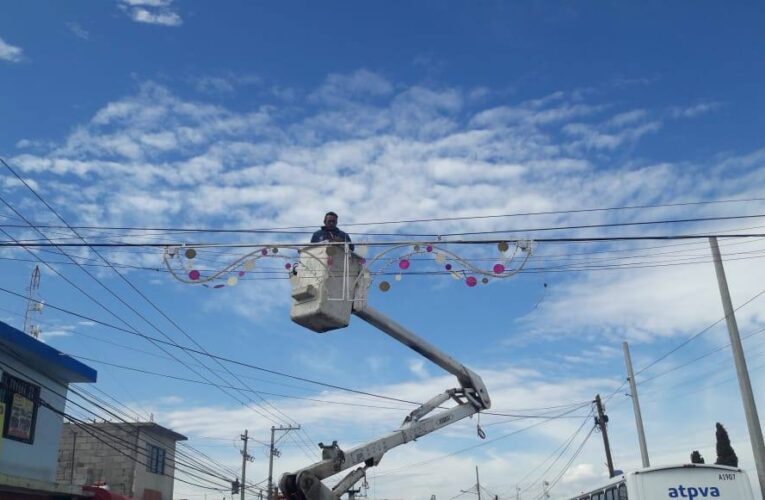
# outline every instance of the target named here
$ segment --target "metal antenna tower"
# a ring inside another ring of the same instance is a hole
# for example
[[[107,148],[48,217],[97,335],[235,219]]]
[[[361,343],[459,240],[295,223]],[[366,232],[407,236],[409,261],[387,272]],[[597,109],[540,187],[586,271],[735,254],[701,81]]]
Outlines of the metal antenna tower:
[[[40,327],[34,324],[32,320],[34,313],[41,313],[43,309],[43,304],[38,294],[40,283],[40,273],[39,266],[35,266],[27,289],[27,305],[24,324],[24,332],[36,338],[38,338],[41,331]]]

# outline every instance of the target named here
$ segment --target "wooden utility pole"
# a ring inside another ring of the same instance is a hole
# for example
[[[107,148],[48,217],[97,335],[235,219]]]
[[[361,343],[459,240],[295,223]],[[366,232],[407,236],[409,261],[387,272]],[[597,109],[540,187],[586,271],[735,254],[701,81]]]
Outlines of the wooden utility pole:
[[[607,427],[608,417],[604,413],[602,402],[599,394],[597,394],[595,400],[598,415],[595,421],[599,427],[603,438],[609,474],[609,478],[614,477],[614,469],[608,436],[607,431]]]

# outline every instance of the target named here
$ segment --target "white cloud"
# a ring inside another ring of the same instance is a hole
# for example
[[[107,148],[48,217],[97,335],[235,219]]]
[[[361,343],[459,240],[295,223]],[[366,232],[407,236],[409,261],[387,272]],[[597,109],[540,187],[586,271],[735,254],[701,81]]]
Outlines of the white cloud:
[[[11,160],[24,172],[47,180],[44,186],[55,186],[59,202],[80,216],[83,223],[157,225],[162,224],[288,226],[311,224],[324,210],[328,198],[347,222],[455,216],[654,203],[670,200],[755,195],[752,187],[765,183],[765,152],[761,151],[701,165],[620,163],[616,159],[648,133],[660,133],[664,124],[648,109],[613,110],[610,103],[588,102],[563,91],[524,102],[484,108],[469,104],[460,88],[399,87],[363,69],[350,75],[329,77],[313,95],[347,97],[343,102],[314,101],[309,107],[290,106],[234,110],[200,100],[183,99],[157,83],[142,83],[136,93],[105,104],[88,122],[76,127],[60,146],[18,155]],[[681,267],[581,272],[575,280],[566,279],[549,289],[544,301],[524,320],[543,338],[575,331],[617,332],[635,339],[681,335],[712,318],[716,300],[696,293],[709,285],[693,267]],[[211,306],[230,308],[250,318],[264,318],[272,308],[285,306],[284,295],[276,280],[266,294],[239,295],[239,300],[215,299]],[[595,213],[514,219],[512,227],[614,222],[631,214]],[[510,227],[506,219],[485,219],[442,223],[439,232],[490,231]],[[545,257],[555,250],[543,244],[530,265],[562,265]],[[433,230],[424,224],[408,226],[407,231]],[[642,258],[660,263],[673,255]],[[616,260],[601,262],[607,266],[636,260]],[[697,209],[681,209],[685,215],[698,215]],[[703,313],[693,313],[703,303]]]
[[[393,90],[392,84],[383,77],[378,74],[365,69],[361,69],[349,74],[332,74],[328,75],[325,81],[309,98],[319,102],[334,102],[350,100],[371,96],[375,97],[389,95]]]
[[[120,7],[129,14],[132,20],[142,23],[166,26],[180,26],[183,22],[182,18],[172,7],[174,0],[120,0]]]
[[[79,24],[74,22],[67,22],[66,25],[67,29],[75,36],[84,40],[88,40],[90,36],[89,32],[85,29]]]
[[[146,9],[135,8],[131,10],[132,19],[135,21],[148,24],[154,24],[168,26],[178,26],[182,24],[182,19],[176,12],[152,12]]]
[[[173,3],[174,0],[120,0],[124,3],[131,6],[159,7],[166,7]]]
[[[701,115],[716,111],[722,107],[722,103],[718,102],[703,102],[698,104],[686,107],[672,107],[669,114],[674,118],[695,118]]]
[[[0,60],[4,60],[10,62],[21,62],[24,58],[23,54],[23,50],[19,47],[9,44],[0,37]]]
[[[424,360],[420,359],[410,359],[408,362],[408,367],[409,371],[419,378],[424,379],[428,377],[428,372],[425,366]]]

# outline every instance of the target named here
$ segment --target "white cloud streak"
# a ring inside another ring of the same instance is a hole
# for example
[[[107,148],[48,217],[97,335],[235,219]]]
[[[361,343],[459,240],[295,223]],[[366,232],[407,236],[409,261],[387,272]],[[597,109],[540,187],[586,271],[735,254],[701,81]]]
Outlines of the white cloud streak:
[[[2,60],[15,63],[23,61],[24,57],[22,48],[12,45],[6,42],[0,37],[0,60]]]
[[[183,21],[180,15],[172,8],[173,0],[120,0],[120,8],[124,10],[128,13],[132,20],[141,23],[175,27],[181,25]]]

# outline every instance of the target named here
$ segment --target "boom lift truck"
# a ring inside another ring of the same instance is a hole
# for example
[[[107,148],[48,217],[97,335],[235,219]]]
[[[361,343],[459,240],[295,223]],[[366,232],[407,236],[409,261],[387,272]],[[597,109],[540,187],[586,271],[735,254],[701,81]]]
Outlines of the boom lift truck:
[[[300,250],[299,264],[294,267],[290,278],[292,294],[291,320],[315,332],[320,333],[348,326],[352,313],[457,377],[460,387],[446,390],[418,407],[407,416],[398,430],[379,438],[348,450],[342,450],[334,440],[330,446],[319,443],[322,453],[322,460],[295,472],[283,474],[279,484],[280,490],[288,499],[303,500],[336,500],[351,489],[354,484],[365,476],[366,469],[378,465],[384,454],[391,449],[416,439],[479,412],[490,408],[490,398],[481,377],[452,357],[371,307],[367,303],[367,290],[371,282],[370,273],[363,267],[361,258],[349,250],[348,244],[329,244],[307,246]],[[333,488],[323,485],[322,480],[358,465],[359,467],[350,472]],[[446,409],[440,406],[450,400],[457,404]],[[479,427],[479,436],[484,436]]]

